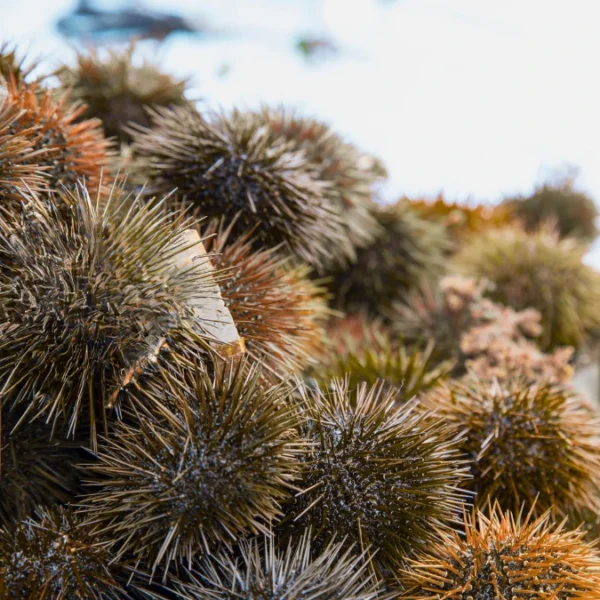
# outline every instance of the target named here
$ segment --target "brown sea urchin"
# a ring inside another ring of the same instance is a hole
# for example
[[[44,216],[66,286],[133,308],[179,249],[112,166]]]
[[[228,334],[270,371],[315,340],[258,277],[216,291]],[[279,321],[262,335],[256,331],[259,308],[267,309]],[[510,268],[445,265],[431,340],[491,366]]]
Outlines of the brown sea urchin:
[[[400,596],[409,600],[426,600],[443,598],[447,600],[521,600],[537,598],[551,600],[596,600],[600,598],[600,556],[593,546],[583,540],[583,532],[566,530],[562,525],[554,525],[548,512],[535,520],[531,515],[523,516],[504,513],[496,507],[489,517],[479,512],[465,519],[466,534],[464,538],[456,532],[439,532],[443,540],[432,545],[427,553],[411,562],[411,569],[401,578],[408,591]]]
[[[314,266],[349,251],[347,237],[337,211],[322,196],[327,183],[318,180],[318,173],[303,153],[284,140],[272,140],[271,132],[259,116],[234,110],[230,115],[203,116],[191,107],[152,110],[152,128],[135,127],[133,151],[137,161],[139,176],[149,180],[149,189],[152,193],[165,194],[176,188],[182,198],[206,217],[225,217],[229,222],[237,215],[235,235],[240,235],[252,229],[258,246],[271,248],[282,246],[290,254]]]

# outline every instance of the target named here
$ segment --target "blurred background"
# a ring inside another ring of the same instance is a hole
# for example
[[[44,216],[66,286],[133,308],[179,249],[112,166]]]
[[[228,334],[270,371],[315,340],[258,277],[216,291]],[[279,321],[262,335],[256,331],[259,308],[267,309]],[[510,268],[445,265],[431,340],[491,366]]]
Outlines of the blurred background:
[[[262,103],[291,105],[306,115],[320,117],[363,150],[381,157],[391,175],[380,196],[388,202],[402,196],[434,198],[440,191],[450,201],[496,203],[506,196],[529,193],[539,184],[572,168],[578,172],[575,186],[600,201],[600,86],[598,75],[600,3],[592,0],[505,0],[501,2],[474,0],[41,0],[0,0],[0,40],[16,42],[30,57],[52,57],[43,67],[50,70],[73,59],[76,49],[88,44],[123,45],[132,37],[142,38],[135,60],[149,57],[158,60],[164,70],[193,79],[189,94],[208,107],[256,108]],[[600,266],[600,246],[597,241],[587,259]]]

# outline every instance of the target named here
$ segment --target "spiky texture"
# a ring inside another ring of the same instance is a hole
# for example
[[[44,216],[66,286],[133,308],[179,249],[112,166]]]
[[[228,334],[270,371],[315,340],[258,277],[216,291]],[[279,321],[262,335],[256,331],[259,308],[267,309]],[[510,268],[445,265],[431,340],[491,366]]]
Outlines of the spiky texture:
[[[363,382],[371,386],[379,381],[383,381],[386,391],[393,388],[397,402],[401,403],[411,399],[416,395],[434,387],[450,375],[453,365],[449,360],[436,365],[432,357],[434,347],[431,343],[424,351],[406,347],[400,340],[398,344],[393,344],[391,340],[382,336],[375,343],[354,346],[349,339],[345,351],[326,354],[314,371],[314,378],[322,385],[326,385],[333,379],[347,377],[350,390],[356,389]]]
[[[251,231],[236,239],[232,234],[233,223],[226,227],[224,222],[213,221],[203,232],[205,248],[212,255],[211,259],[215,268],[223,272],[219,282],[222,297],[237,327],[239,335],[244,339],[248,354],[278,376],[300,371],[313,361],[323,345],[324,324],[328,316],[328,311],[324,296],[324,290],[308,278],[308,269],[304,266],[292,266],[287,259],[279,257],[271,250],[253,250]]]
[[[24,83],[34,69],[38,65],[34,62],[26,66],[27,59],[24,57],[19,58],[16,47],[12,46],[8,43],[2,43],[0,46],[0,85],[6,84],[12,80],[19,84]]]
[[[561,239],[555,230],[546,228],[530,234],[517,227],[488,231],[471,239],[456,256],[456,264],[468,275],[489,280],[493,285],[486,293],[491,299],[518,310],[534,307],[542,316],[543,331],[539,341],[541,347],[546,350],[562,346],[581,347],[590,333],[600,322],[600,273],[581,262],[588,248],[573,239]]]
[[[77,442],[64,442],[64,432],[56,432],[53,439],[51,428],[39,419],[23,427],[14,429],[19,419],[19,413],[5,409],[2,413],[0,435],[0,527],[10,528],[20,521],[33,515],[39,507],[49,507],[73,500],[76,494],[80,491],[79,480],[81,474],[75,466],[82,458],[82,453],[77,452]]]
[[[600,423],[589,407],[565,389],[548,385],[533,386],[519,381],[492,384],[472,379],[466,383],[456,382],[433,390],[425,399],[425,406],[435,409],[438,417],[464,434],[459,443],[460,449],[469,457],[472,476],[467,485],[477,494],[476,502],[484,507],[490,499],[498,501],[503,509],[517,511],[523,504],[528,511],[538,498],[535,508],[536,515],[550,508],[557,514],[567,515],[572,510],[597,509],[600,486],[600,439],[598,435]]]
[[[548,183],[537,188],[531,196],[509,199],[504,202],[504,206],[513,211],[518,218],[522,221],[527,229],[532,231],[549,221],[555,224],[561,237],[575,237],[586,243],[591,242],[598,233],[596,221],[599,214],[593,199],[585,194],[574,189],[574,183],[572,179],[567,178],[555,184]]]
[[[13,109],[13,117],[7,125],[5,134],[18,135],[26,138],[33,151],[24,163],[37,170],[43,175],[46,190],[60,190],[63,186],[73,190],[77,183],[84,179],[90,189],[96,189],[100,182],[102,169],[108,165],[110,155],[108,142],[104,139],[98,120],[87,120],[77,123],[82,110],[67,104],[67,98],[63,96],[55,101],[50,91],[38,94],[35,86],[18,86],[13,79],[8,85],[4,111]]]
[[[179,107],[174,109],[157,109],[151,113],[153,129],[136,127],[133,136],[139,176],[149,180],[149,191],[153,193],[168,193],[176,186],[182,198],[206,217],[224,217],[230,222],[239,212],[234,233],[237,237],[254,228],[257,245],[272,248],[282,245],[287,252],[308,263],[319,266],[322,261],[353,253],[337,210],[322,196],[328,184],[319,180],[316,168],[293,144],[280,140],[273,141],[271,133],[260,116],[235,110],[229,115],[215,115],[206,119],[191,107]]]
[[[91,441],[94,445],[97,419],[106,422],[114,391],[120,386],[125,371],[143,357],[153,353],[162,338],[191,315],[188,302],[201,296],[207,272],[200,263],[184,270],[174,268],[173,258],[186,244],[178,228],[168,224],[162,214],[162,204],[145,205],[116,187],[107,203],[91,199],[86,189],[80,189],[61,204],[72,209],[70,218],[65,218],[63,211],[51,212],[45,201],[34,196],[28,199],[28,208],[35,217],[24,222],[22,227],[15,229],[10,221],[0,219],[0,258],[3,268],[0,272],[0,321],[2,332],[0,343],[0,380],[3,386],[3,404],[18,407],[27,422],[38,416],[58,426],[68,423],[68,435],[73,434],[82,415],[89,420]]]
[[[442,273],[445,263],[444,255],[448,241],[443,229],[440,225],[423,220],[413,210],[401,203],[381,206],[373,208],[373,213],[380,226],[380,233],[372,243],[358,253],[357,260],[348,267],[328,273],[333,278],[330,284],[334,307],[350,313],[365,312],[373,317],[384,317],[389,308],[422,280],[434,278]]]
[[[443,598],[447,600],[506,600],[536,599],[559,600],[596,600],[600,598],[600,555],[592,546],[584,541],[582,532],[565,530],[563,525],[555,525],[547,513],[535,519],[529,514],[522,519],[510,513],[503,513],[496,507],[489,517],[480,512],[465,518],[466,536],[453,532],[439,532],[443,540],[431,546],[428,553],[413,561],[410,570],[401,577],[409,590],[400,597],[410,600],[427,600],[431,598]]]
[[[186,104],[185,91],[188,80],[179,80],[168,74],[164,73],[155,65],[145,60],[139,67],[133,64],[135,46],[131,45],[123,51],[109,50],[106,56],[100,56],[96,49],[77,55],[77,65],[73,68],[65,66],[57,72],[63,88],[69,92],[71,99],[86,105],[86,109],[80,116],[85,119],[96,118],[101,119],[106,137],[116,137],[120,142],[129,143],[132,137],[123,129],[128,124],[134,123],[145,126],[151,125],[146,108],[156,106],[168,107]]]
[[[490,288],[488,282],[457,276],[446,276],[435,286],[425,285],[409,295],[403,303],[398,303],[389,314],[392,328],[408,342],[422,347],[432,339],[435,343],[435,356],[437,360],[452,359],[456,361],[454,372],[455,376],[462,375],[468,370],[487,380],[523,377],[531,381],[540,380],[562,383],[568,381],[572,375],[570,363],[572,348],[558,348],[551,354],[542,353],[534,341],[542,332],[540,313],[530,308],[519,312],[493,302],[482,295]]]
[[[240,544],[238,556],[225,552],[204,559],[189,576],[189,583],[180,586],[181,597],[187,600],[288,600],[371,600],[382,597],[376,581],[368,571],[369,561],[365,555],[358,557],[342,543],[331,541],[318,556],[312,556],[309,532],[289,542],[285,549],[278,548],[274,538],[266,536],[262,541],[256,538]]]
[[[92,522],[100,524],[117,547],[119,554],[131,552],[135,557],[145,560],[153,572],[161,562],[166,566],[172,561],[190,561],[197,554],[208,550],[217,542],[232,544],[245,533],[267,532],[267,523],[280,514],[279,502],[289,496],[291,484],[298,471],[296,456],[301,449],[295,429],[298,423],[298,413],[288,398],[287,386],[261,387],[260,373],[255,367],[247,371],[244,361],[236,368],[226,367],[211,378],[202,367],[184,371],[160,370],[155,377],[148,377],[140,388],[131,390],[133,405],[140,407],[139,425],[119,425],[98,454],[99,463],[89,467],[98,479],[99,490],[86,499],[86,511]]]
[[[299,150],[303,150],[307,158],[317,167],[319,179],[330,184],[322,193],[339,211],[343,218],[347,233],[354,247],[360,248],[372,242],[378,230],[378,224],[372,213],[374,186],[382,177],[381,164],[374,158],[360,152],[355,146],[346,142],[325,123],[311,118],[302,117],[291,111],[264,108],[262,112],[263,118],[275,137],[281,136]]]
[[[287,507],[281,530],[287,535],[298,535],[305,527],[314,531],[316,548],[322,551],[326,542],[336,535],[344,536],[363,549],[369,545],[376,551],[375,562],[381,568],[398,564],[407,554],[427,546],[435,536],[435,526],[450,526],[466,496],[457,488],[464,474],[464,467],[444,424],[440,422],[430,422],[416,410],[413,402],[396,408],[394,390],[384,394],[381,386],[368,387],[363,384],[355,391],[350,391],[346,382],[334,381],[329,391],[301,389],[307,422],[302,429],[303,438],[311,444],[303,456],[303,477],[298,486],[301,490]]]
[[[70,599],[119,600],[129,597],[117,580],[116,567],[110,563],[111,559],[103,545],[99,542],[96,532],[82,523],[80,517],[70,511],[60,510],[49,512],[41,511],[39,518],[25,521],[13,532],[0,529],[0,598],[17,600],[50,599]]]
[[[506,225],[515,220],[512,212],[507,206],[472,205],[446,201],[440,194],[433,202],[427,200],[403,198],[402,201],[407,203],[425,219],[440,222],[446,228],[452,240],[461,241],[466,236],[483,231],[490,228],[495,228]]]

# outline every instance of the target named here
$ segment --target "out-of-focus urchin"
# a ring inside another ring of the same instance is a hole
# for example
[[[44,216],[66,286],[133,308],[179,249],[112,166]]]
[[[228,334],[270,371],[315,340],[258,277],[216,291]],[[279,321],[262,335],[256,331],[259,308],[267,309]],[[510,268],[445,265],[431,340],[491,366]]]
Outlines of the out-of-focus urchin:
[[[161,369],[130,391],[130,402],[138,411],[137,424],[120,423],[99,450],[98,463],[88,467],[97,479],[98,490],[86,497],[85,510],[91,522],[99,524],[110,539],[119,555],[129,553],[145,562],[153,571],[161,564],[167,566],[173,561],[190,564],[195,555],[209,551],[218,543],[232,544],[245,534],[267,532],[269,523],[281,514],[279,503],[289,497],[299,468],[297,456],[302,449],[296,430],[300,418],[297,409],[288,397],[289,386],[281,384],[272,388],[262,385],[259,370],[241,361],[235,368],[228,364],[211,377],[200,365],[192,370]]]
[[[423,220],[418,214],[403,203],[373,207],[373,214],[380,226],[380,231],[373,242],[359,252],[356,261],[349,266],[328,272],[334,308],[350,313],[364,312],[372,317],[385,317],[388,309],[422,281],[436,278],[444,271],[446,259],[444,255],[448,244],[448,239],[441,225]]]
[[[109,164],[110,156],[109,144],[102,134],[99,121],[91,119],[80,122],[76,122],[83,109],[68,105],[66,96],[55,100],[51,91],[37,93],[36,86],[19,86],[12,79],[8,85],[4,105],[0,107],[5,127],[4,134],[24,137],[30,145],[32,151],[27,155],[21,157],[22,164],[37,170],[44,180],[44,190],[60,190],[64,187],[73,189],[83,179],[90,189],[94,190],[99,186],[103,169]],[[108,173],[104,178],[105,184],[108,179]]]
[[[163,72],[155,65],[145,60],[140,66],[134,64],[135,45],[131,44],[125,51],[109,50],[105,57],[95,49],[78,55],[75,67],[63,66],[57,73],[62,86],[69,94],[70,99],[84,104],[86,108],[79,117],[83,119],[96,118],[101,119],[106,137],[116,137],[120,142],[128,143],[132,140],[130,134],[126,132],[125,126],[132,123],[144,126],[150,125],[150,118],[146,108],[160,106],[166,107],[184,105],[187,101],[184,95],[188,80],[179,80],[168,74]]]
[[[337,380],[328,390],[300,388],[306,420],[301,430],[302,436],[309,444],[303,456],[303,477],[297,485],[301,490],[286,508],[285,517],[279,528],[283,535],[299,535],[306,528],[313,530],[315,549],[322,550],[326,542],[335,536],[343,536],[363,549],[369,546],[376,552],[375,563],[381,569],[390,568],[402,562],[407,555],[424,548],[436,537],[436,527],[451,527],[467,495],[458,488],[465,474],[465,468],[448,427],[441,421],[432,421],[418,411],[414,402],[397,407],[393,389],[384,394],[381,386],[368,387],[363,384],[355,391],[348,390],[347,382]]]
[[[84,524],[79,516],[71,511],[61,509],[56,511],[41,511],[38,518],[25,520],[14,531],[0,530],[0,598],[20,600],[46,599],[62,599],[119,600],[129,597],[118,580],[123,573],[117,573],[118,567],[111,563],[111,557],[99,539],[96,531]]]
[[[523,381],[496,383],[468,380],[444,385],[430,392],[423,400],[425,407],[435,408],[437,417],[463,434],[458,444],[461,451],[469,458],[472,477],[466,484],[476,495],[477,505],[484,507],[490,500],[498,502],[503,509],[517,512],[524,505],[527,511],[535,504],[536,515],[550,508],[558,515],[568,515],[571,511],[598,510],[600,493],[600,423],[587,404],[572,393],[558,386],[546,385],[532,385]]]
[[[260,115],[235,111],[230,114],[203,116],[190,106],[170,109],[161,108],[151,111],[152,128],[135,127],[132,132],[134,142],[133,149],[138,176],[149,181],[149,193],[167,194],[176,187],[182,199],[193,206],[202,216],[223,217],[230,223],[237,215],[234,235],[239,236],[253,229],[257,247],[279,248],[307,263],[317,266],[340,257],[352,255],[353,250],[338,212],[323,195],[328,183],[319,180],[317,167],[295,145],[282,139],[275,140]]]
[[[533,233],[529,233],[518,227],[487,231],[470,239],[456,256],[456,264],[467,275],[488,280],[493,285],[485,292],[489,298],[518,310],[533,308],[539,311],[542,316],[543,331],[539,341],[541,348],[547,350],[562,346],[581,347],[595,328],[600,325],[600,274],[582,261],[588,249],[574,239],[560,239],[557,231],[547,227]]]
[[[447,600],[484,599],[496,600],[507,599],[516,600],[534,598],[560,600],[600,600],[600,556],[592,544],[585,542],[581,530],[571,531],[564,528],[564,524],[555,524],[548,513],[534,519],[531,514],[526,515],[503,512],[496,506],[489,517],[479,511],[465,518],[465,537],[456,532],[440,531],[442,541],[430,545],[427,553],[411,561],[410,568],[399,577],[407,590],[400,596],[409,600],[426,600],[443,598]]]
[[[293,144],[295,148],[302,150],[318,171],[318,178],[328,184],[323,193],[333,206],[337,207],[343,219],[350,241],[354,247],[361,248],[372,242],[379,228],[376,220],[371,211],[376,183],[386,175],[385,170],[377,159],[361,152],[353,145],[345,141],[325,123],[312,118],[307,118],[281,108],[277,109],[262,108],[262,116],[275,138],[280,137]]]
[[[357,556],[341,542],[332,541],[315,557],[311,552],[310,534],[306,531],[301,537],[290,541],[285,549],[279,548],[274,537],[265,536],[263,540],[256,538],[241,542],[235,555],[225,551],[203,559],[189,575],[187,583],[178,586],[181,597],[187,600],[217,600],[224,599],[257,600],[267,598],[271,600],[301,600],[307,598],[314,600],[374,600],[383,596],[376,580],[369,570],[369,557],[365,554]]]
[[[216,269],[222,272],[219,279],[221,294],[252,359],[264,365],[265,369],[280,376],[300,371],[315,360],[324,343],[324,324],[330,314],[324,299],[325,291],[308,277],[309,269],[304,265],[293,266],[288,259],[279,256],[269,249],[254,250],[251,231],[237,238],[232,235],[233,224],[226,226],[224,222],[212,221],[203,232],[204,244]]]
[[[28,199],[27,210],[36,217],[24,220],[22,228],[14,228],[11,221],[0,219],[0,292],[1,302],[0,378],[3,388],[3,403],[21,410],[24,423],[38,417],[57,425],[68,423],[68,435],[73,434],[81,417],[88,418],[92,447],[95,443],[97,422],[105,422],[126,371],[147,357],[154,357],[164,338],[182,323],[195,320],[190,301],[202,297],[210,274],[201,261],[185,269],[175,268],[174,257],[188,246],[179,229],[163,216],[162,203],[144,204],[120,188],[114,188],[107,203],[100,196],[93,200],[84,187],[59,203],[72,211],[66,219],[64,211],[53,211],[47,200],[32,196]]]

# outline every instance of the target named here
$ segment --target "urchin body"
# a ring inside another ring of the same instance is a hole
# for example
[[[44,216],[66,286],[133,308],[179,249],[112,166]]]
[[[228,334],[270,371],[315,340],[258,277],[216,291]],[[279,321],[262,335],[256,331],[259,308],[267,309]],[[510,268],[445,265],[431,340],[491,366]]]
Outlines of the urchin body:
[[[297,477],[297,456],[301,449],[295,431],[298,415],[291,403],[285,403],[286,387],[260,388],[260,372],[241,363],[236,369],[230,366],[212,378],[200,366],[184,372],[159,371],[154,378],[147,379],[142,389],[131,391],[131,401],[145,416],[137,426],[120,426],[114,439],[106,442],[99,452],[99,464],[89,466],[96,477],[98,490],[86,500],[86,512],[94,523],[102,524],[119,553],[131,553],[147,562],[154,571],[160,563],[167,565],[172,561],[189,562],[196,555],[209,550],[219,543],[232,544],[246,534],[266,531],[267,524],[280,514],[279,503],[289,496],[293,480]]]
[[[322,195],[326,184],[318,179],[318,174],[303,153],[281,140],[273,142],[269,130],[258,116],[238,112],[206,118],[190,107],[159,109],[153,112],[152,129],[138,127],[133,132],[134,148],[139,174],[149,179],[149,191],[168,194],[175,186],[182,198],[204,216],[236,219],[235,234],[240,235],[254,228],[256,246],[272,248],[277,247],[306,262],[317,266],[334,258],[336,254],[348,252],[347,241],[342,222],[336,211]]]

